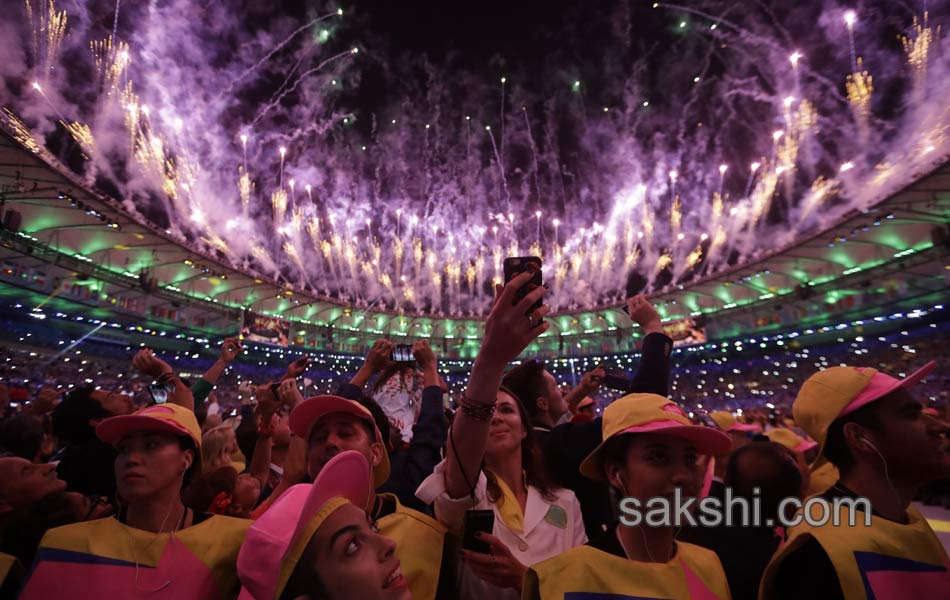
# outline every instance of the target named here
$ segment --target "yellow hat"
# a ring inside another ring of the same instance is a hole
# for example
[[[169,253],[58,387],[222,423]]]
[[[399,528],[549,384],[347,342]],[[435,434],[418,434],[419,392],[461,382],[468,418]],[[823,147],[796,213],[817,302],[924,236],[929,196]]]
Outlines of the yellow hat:
[[[753,431],[760,431],[760,426],[755,424],[750,424],[740,423],[734,415],[728,411],[720,410],[720,411],[711,411],[710,416],[722,430],[727,432],[734,431],[742,432]]]
[[[819,445],[814,441],[805,439],[788,429],[774,429],[764,433],[771,441],[779,444],[791,450],[799,452],[805,452]]]
[[[936,369],[936,361],[931,361],[901,381],[872,368],[852,367],[833,367],[814,374],[805,381],[794,402],[792,409],[796,424],[820,445],[819,454],[812,466],[813,471],[825,463],[824,452],[828,429],[835,420],[879,399],[902,387],[911,387]]]
[[[602,443],[581,463],[580,472],[590,479],[599,480],[605,479],[603,463],[603,449],[607,440],[618,435],[640,433],[653,433],[682,437],[693,443],[700,454],[718,455],[729,451],[732,442],[727,435],[710,427],[694,425],[679,406],[665,397],[654,394],[634,393],[623,397],[614,402],[604,410],[602,421]]]
[[[194,442],[197,449],[201,448],[202,435],[200,427],[193,411],[178,405],[165,403],[153,405],[129,415],[116,416],[103,420],[96,428],[96,435],[103,441],[111,445],[118,443],[122,438],[131,433],[146,432],[154,432],[167,433],[182,437],[188,437]]]

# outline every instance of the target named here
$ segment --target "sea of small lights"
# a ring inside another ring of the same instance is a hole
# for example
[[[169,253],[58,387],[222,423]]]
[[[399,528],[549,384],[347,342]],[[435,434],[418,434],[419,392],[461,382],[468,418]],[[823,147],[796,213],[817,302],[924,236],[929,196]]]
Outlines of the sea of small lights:
[[[787,404],[800,382],[788,374],[810,372],[842,364],[842,356],[849,357],[848,363],[866,363],[872,350],[887,349],[895,354],[916,355],[918,344],[947,331],[944,304],[933,304],[905,312],[896,312],[796,331],[721,341],[674,349],[672,397],[690,410],[726,407],[739,413],[750,406],[763,405],[772,409],[777,402]],[[239,386],[248,381],[260,383],[263,373],[282,369],[291,361],[304,355],[311,357],[311,367],[307,375],[307,390],[313,393],[330,392],[363,364],[364,357],[359,355],[247,344],[233,376]],[[569,387],[577,384],[584,373],[602,364],[632,372],[636,367],[640,353],[625,353],[549,359],[545,364],[557,379]],[[218,347],[205,338],[161,332],[141,326],[123,327],[116,323],[108,323],[112,328],[192,342],[191,350],[162,353],[163,358],[174,366],[181,360],[190,366],[178,369],[180,375],[197,379],[205,370],[192,366],[204,359],[209,367]],[[102,388],[95,378],[103,376],[103,370],[92,371],[90,365],[99,364],[99,357],[70,346],[83,338],[59,340],[58,345],[69,348],[60,361],[77,364],[76,373],[82,376],[81,383],[57,384],[61,390],[84,384]],[[464,390],[473,360],[441,359],[438,366],[453,398]],[[602,390],[595,395],[598,413],[621,393]],[[138,377],[132,372],[122,373],[120,367],[113,377],[128,380]],[[34,334],[26,332],[17,339],[21,344],[30,344]],[[83,320],[58,311],[51,316],[61,319]],[[136,346],[125,346],[129,356],[138,348],[149,346],[144,341]],[[940,391],[932,390],[927,399],[937,403]],[[18,381],[29,385],[33,374],[28,374]],[[16,365],[8,365],[11,377],[17,370]],[[85,319],[95,325],[106,323],[96,319]],[[872,366],[887,368],[889,364],[883,362]],[[898,377],[906,376],[905,372],[893,372]],[[41,357],[35,352],[29,352],[30,357]],[[16,305],[30,314],[29,309]],[[876,326],[880,331],[871,333]]]

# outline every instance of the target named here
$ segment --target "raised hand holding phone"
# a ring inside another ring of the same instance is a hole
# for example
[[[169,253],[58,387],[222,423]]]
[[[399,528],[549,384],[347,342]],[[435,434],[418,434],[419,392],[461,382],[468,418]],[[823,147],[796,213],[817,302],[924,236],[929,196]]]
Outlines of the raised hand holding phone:
[[[517,275],[524,272],[529,272],[534,275],[528,283],[517,290],[516,296],[516,300],[519,300],[535,289],[543,286],[542,269],[542,262],[540,258],[531,256],[533,257],[512,257],[506,258],[503,264],[503,271],[505,284],[509,283]],[[542,303],[540,298],[535,304],[531,306],[531,310],[535,310],[541,307]]]

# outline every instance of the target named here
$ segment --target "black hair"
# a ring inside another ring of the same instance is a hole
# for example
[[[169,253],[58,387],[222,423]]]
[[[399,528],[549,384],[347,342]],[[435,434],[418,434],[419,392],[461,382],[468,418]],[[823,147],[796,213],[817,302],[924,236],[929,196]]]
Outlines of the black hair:
[[[503,386],[511,392],[522,404],[526,410],[531,424],[536,422],[540,412],[537,402],[538,397],[543,396],[545,383],[544,379],[545,363],[539,359],[531,359],[524,361],[504,376]]]
[[[605,472],[605,479],[607,467],[617,465],[622,467],[626,465],[630,447],[635,438],[635,435],[625,434],[616,435],[605,440],[602,450],[602,462]],[[626,495],[627,491],[616,488],[608,479],[608,484],[616,489],[621,495]]]
[[[883,433],[884,425],[877,413],[877,403],[871,403],[860,408],[851,413],[832,422],[827,430],[824,452],[824,456],[838,469],[841,476],[847,475],[857,462],[848,444],[843,431],[845,424],[854,423],[878,433]]]
[[[754,488],[760,488],[760,499],[763,519],[779,522],[779,505],[785,497],[801,497],[802,475],[794,461],[794,455],[785,447],[770,441],[754,441],[739,448],[730,455],[726,468],[724,480],[725,485],[731,488],[736,498],[745,498],[751,500],[754,496]],[[739,468],[740,458],[747,455],[754,455],[759,459],[759,464],[748,473]],[[782,515],[787,518],[792,515]]]
[[[190,437],[180,436],[176,436],[179,443],[179,446],[182,451],[191,450],[194,457],[192,463],[185,472],[183,476],[182,490],[188,487],[193,478],[201,472],[201,453],[194,441]]]
[[[363,395],[356,401],[369,411],[377,428],[379,429],[384,446],[388,446],[391,433],[391,424],[386,414],[377,402],[371,396]],[[367,430],[371,440],[375,440],[375,432],[365,421],[361,420]]]
[[[49,432],[49,426],[48,417],[27,413],[22,413],[4,421],[0,422],[0,445],[14,455],[31,461],[35,460],[42,446],[43,436]]]
[[[68,444],[75,444],[82,443],[95,439],[95,429],[88,421],[95,419],[100,419],[107,416],[106,412],[100,403],[90,396],[95,389],[89,386],[83,386],[75,389],[66,394],[63,400],[52,412],[52,428],[53,432],[59,440]]]

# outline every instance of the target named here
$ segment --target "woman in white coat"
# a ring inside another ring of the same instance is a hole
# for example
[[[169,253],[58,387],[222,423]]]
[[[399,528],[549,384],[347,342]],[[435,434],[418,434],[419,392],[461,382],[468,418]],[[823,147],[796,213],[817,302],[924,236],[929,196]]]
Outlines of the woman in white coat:
[[[465,511],[469,509],[491,509],[495,516],[492,534],[479,537],[491,547],[488,554],[463,549],[459,597],[464,600],[485,598],[518,599],[527,567],[587,542],[579,504],[572,491],[553,487],[544,472],[540,448],[535,441],[525,409],[515,397],[500,386],[505,366],[549,326],[542,319],[549,309],[544,306],[528,314],[529,309],[544,293],[544,288],[538,288],[516,303],[516,291],[530,280],[530,273],[517,276],[505,288],[496,290],[497,299],[486,323],[486,334],[450,432],[447,456],[417,490],[417,496],[427,503],[434,503],[436,518],[457,533],[462,533]]]

